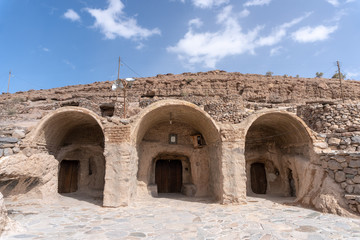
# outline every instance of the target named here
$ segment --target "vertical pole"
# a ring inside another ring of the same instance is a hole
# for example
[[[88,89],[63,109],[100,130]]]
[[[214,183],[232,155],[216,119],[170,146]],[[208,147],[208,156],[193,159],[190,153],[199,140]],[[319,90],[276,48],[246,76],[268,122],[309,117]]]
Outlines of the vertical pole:
[[[120,66],[120,57],[119,55],[119,60],[118,73],[118,78],[117,79],[119,80]]]
[[[337,61],[338,72],[338,76],[340,83],[341,93],[341,97],[344,104],[344,99],[343,92],[342,83],[341,74],[339,61]]]
[[[8,84],[7,93],[9,93],[10,80],[11,76],[11,70],[9,71],[9,75]]]

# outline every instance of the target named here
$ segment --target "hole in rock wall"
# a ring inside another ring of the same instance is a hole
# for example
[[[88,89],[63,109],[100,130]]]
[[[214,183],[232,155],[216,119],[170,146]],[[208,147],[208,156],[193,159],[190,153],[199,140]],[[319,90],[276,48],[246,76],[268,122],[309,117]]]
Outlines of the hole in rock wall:
[[[55,114],[46,121],[43,125],[40,134],[44,138],[49,154],[54,155],[59,162],[57,175],[58,179],[58,193],[69,193],[74,192],[85,197],[101,197],[102,199],[105,181],[105,158],[103,154],[104,150],[104,134],[98,122],[89,114],[79,111],[73,111],[69,110],[60,112]]]
[[[311,142],[310,138],[304,126],[294,117],[285,113],[268,113],[257,118],[251,125],[246,134],[245,151],[247,182],[247,194],[264,194],[272,196],[295,197],[301,182],[300,175],[297,169],[297,162],[299,158],[308,161]]]
[[[218,196],[221,192],[219,167],[218,150],[218,145],[215,145],[219,138],[218,133],[211,120],[194,106],[190,107],[186,105],[165,105],[149,112],[142,119],[138,132],[138,155],[139,159],[138,166],[137,180],[148,188],[137,191],[155,196],[159,193],[166,192],[180,192],[187,196],[205,197]],[[201,147],[198,146],[200,142]]]

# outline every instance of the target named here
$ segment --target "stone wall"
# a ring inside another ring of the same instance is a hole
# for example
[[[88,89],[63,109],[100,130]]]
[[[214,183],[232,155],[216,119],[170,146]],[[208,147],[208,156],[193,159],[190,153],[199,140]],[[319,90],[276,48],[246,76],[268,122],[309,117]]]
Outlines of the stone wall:
[[[325,102],[321,103],[317,103],[300,106],[298,108],[297,114],[302,118],[311,129],[320,134],[321,137],[325,137],[327,143],[332,150],[344,150],[350,152],[360,151],[360,104],[347,104],[332,102]]]
[[[325,142],[322,146],[323,150],[320,158],[322,166],[331,178],[340,185],[344,192],[344,196],[345,200],[348,204],[350,209],[360,213],[360,125],[360,104],[346,104],[339,102],[319,102],[305,105],[298,107],[298,115],[304,119],[308,126],[318,133],[318,136],[324,138]]]
[[[0,157],[5,156],[9,156],[20,152],[20,146],[22,142],[23,137],[24,138],[27,131],[26,128],[12,127],[3,127],[1,128],[0,129]]]
[[[350,209],[356,212],[360,213],[360,153],[345,153],[333,152],[331,153],[324,154],[319,158],[322,162],[322,167],[327,171],[328,175],[336,181],[341,187],[344,191],[345,200],[348,204]]]

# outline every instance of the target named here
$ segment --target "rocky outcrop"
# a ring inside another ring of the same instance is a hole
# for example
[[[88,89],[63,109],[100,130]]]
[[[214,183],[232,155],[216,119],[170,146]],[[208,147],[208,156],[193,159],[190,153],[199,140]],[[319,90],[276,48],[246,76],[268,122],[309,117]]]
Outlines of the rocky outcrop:
[[[0,192],[0,237],[2,233],[5,229],[5,228],[9,221],[7,213],[7,210],[4,203],[3,196]]]

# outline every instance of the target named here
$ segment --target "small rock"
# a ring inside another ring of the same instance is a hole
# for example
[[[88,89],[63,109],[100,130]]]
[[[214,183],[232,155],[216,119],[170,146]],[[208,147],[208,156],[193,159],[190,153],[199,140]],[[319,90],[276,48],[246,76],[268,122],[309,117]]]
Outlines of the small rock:
[[[314,146],[319,148],[322,149],[326,149],[328,146],[329,145],[325,142],[316,142],[315,141]]]
[[[353,193],[356,194],[360,194],[360,185],[358,184],[356,185],[354,185],[354,189]]]
[[[20,148],[16,147],[15,147],[11,150],[13,150],[13,153],[19,153],[20,152]]]
[[[346,161],[346,158],[342,156],[338,156],[334,159],[338,162],[341,163]]]
[[[25,131],[23,130],[17,129],[13,132],[12,137],[14,138],[21,139],[25,137]]]
[[[22,151],[25,156],[30,157],[32,154],[32,149],[28,147],[27,147],[22,150]]]
[[[0,137],[0,142],[5,143],[17,143],[18,141],[18,139],[17,138],[9,137]]]
[[[354,183],[360,183],[360,176],[358,175],[357,175],[352,179]]]
[[[354,186],[352,185],[347,185],[345,189],[346,192],[350,194],[353,193],[354,189]]]
[[[343,170],[346,174],[350,174],[354,175],[358,174],[358,170],[353,168],[344,168],[344,170]]]
[[[133,232],[132,234],[131,232],[129,236],[135,237],[139,237],[142,238],[146,237],[146,234],[145,234],[141,232]]]
[[[351,160],[349,164],[349,167],[353,168],[357,168],[360,167],[360,160]]]
[[[342,171],[337,171],[335,174],[335,181],[339,183],[342,182],[344,182],[346,180],[346,176],[344,172]]]
[[[328,168],[332,170],[335,170],[342,169],[341,164],[334,160],[330,160],[328,163]]]
[[[357,143],[359,143],[360,145],[360,136],[355,136],[351,138],[352,142]]]
[[[4,156],[8,156],[13,155],[13,150],[10,148],[5,148],[4,151]]]
[[[341,141],[340,139],[336,138],[331,138],[328,140],[328,144],[331,145],[339,145]]]

